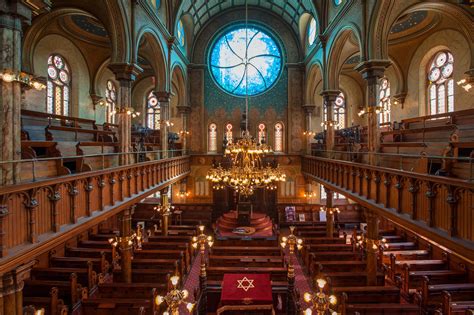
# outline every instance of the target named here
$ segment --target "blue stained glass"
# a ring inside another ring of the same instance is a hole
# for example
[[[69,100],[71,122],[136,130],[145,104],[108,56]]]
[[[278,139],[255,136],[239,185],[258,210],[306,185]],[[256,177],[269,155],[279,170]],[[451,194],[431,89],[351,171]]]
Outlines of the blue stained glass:
[[[215,43],[211,51],[210,58],[210,68],[214,79],[220,87],[229,93],[239,96],[243,96],[247,95],[251,96],[260,94],[271,88],[278,78],[282,69],[282,58],[280,49],[274,39],[265,32],[255,26],[251,26],[247,28],[243,27],[231,30],[220,37]]]
[[[183,24],[181,21],[179,21],[177,27],[177,38],[180,45],[183,46],[185,45],[185,34]]]

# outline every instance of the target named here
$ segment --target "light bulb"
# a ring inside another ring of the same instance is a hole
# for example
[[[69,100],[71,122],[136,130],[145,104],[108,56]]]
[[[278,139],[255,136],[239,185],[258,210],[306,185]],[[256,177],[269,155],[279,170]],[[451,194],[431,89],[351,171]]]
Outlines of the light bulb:
[[[170,278],[170,280],[173,286],[176,286],[177,285],[179,280],[179,276],[174,276]]]
[[[317,279],[317,281],[318,287],[322,289],[326,285],[326,281],[323,279]]]
[[[304,315],[312,315],[312,310],[309,308],[307,308],[304,313],[306,314]]]
[[[194,303],[187,303],[186,307],[188,311],[189,312],[191,313],[194,307]]]
[[[310,293],[306,292],[305,294],[304,292],[304,301],[308,303],[312,300],[312,295]]]
[[[330,295],[329,298],[329,302],[334,305],[337,303],[337,299],[335,295]]]
[[[182,291],[183,299],[186,299],[189,295],[189,293],[186,289]]]
[[[157,296],[156,296],[155,300],[155,304],[157,305],[161,305],[163,303],[164,299],[164,297],[159,295]]]

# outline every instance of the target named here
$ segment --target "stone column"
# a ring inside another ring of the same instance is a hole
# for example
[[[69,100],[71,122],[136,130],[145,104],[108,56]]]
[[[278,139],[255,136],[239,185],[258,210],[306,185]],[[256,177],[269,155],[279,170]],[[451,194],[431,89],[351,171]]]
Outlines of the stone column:
[[[332,151],[334,147],[335,138],[334,117],[334,103],[337,97],[340,93],[340,91],[330,90],[322,91],[321,95],[323,98],[323,110],[325,105],[327,109],[327,113],[325,118],[324,116],[322,121],[326,123],[326,150]]]
[[[125,283],[132,283],[132,267],[133,245],[129,241],[130,237],[132,234],[132,228],[131,226],[132,216],[134,212],[134,206],[125,210],[119,215],[120,227],[120,233],[121,239],[119,243],[121,256],[121,266],[122,278]]]
[[[165,158],[169,157],[168,147],[168,131],[169,127],[168,124],[170,120],[170,112],[169,107],[171,94],[166,91],[153,92],[158,100],[160,104],[160,118],[161,120],[160,127],[161,143],[162,157]]]
[[[367,227],[366,239],[367,241],[366,245],[367,275],[367,286],[373,286],[377,285],[377,260],[378,246],[377,244],[379,236],[379,218],[375,211],[367,209],[366,208],[364,212],[366,217]]]
[[[376,111],[379,104],[379,83],[384,74],[385,69],[390,65],[390,61],[380,60],[373,60],[364,62],[357,66],[355,70],[359,71],[364,79],[367,81],[366,99],[367,115],[368,138],[369,163],[375,166],[376,158],[375,153],[380,151],[379,116]]]
[[[160,191],[161,206],[163,210],[164,209],[169,205],[169,201],[168,194],[169,187],[166,187]],[[170,213],[164,213],[162,216],[162,226],[161,228],[163,237],[168,235],[169,217]]]
[[[182,136],[182,154],[185,155],[187,154],[187,140],[188,134],[186,133],[190,130],[188,130],[188,121],[189,115],[191,111],[191,107],[186,105],[182,105],[184,106],[177,106],[178,110],[181,115],[182,123],[182,130],[183,132],[181,136]]]
[[[326,188],[325,189],[327,197],[326,204],[326,227],[327,237],[331,237],[332,238],[334,234],[334,219],[333,202],[333,191],[330,190]]]
[[[7,70],[15,74],[22,70],[21,60],[22,44],[22,24],[25,23],[29,24],[31,20],[31,11],[26,5],[19,1],[0,1],[0,71]],[[15,81],[7,82],[0,79],[0,122],[0,161],[21,160],[21,100],[22,88],[21,83]],[[1,164],[0,171],[0,185],[15,184],[19,178],[19,164]]]
[[[36,262],[32,261],[25,264],[3,275],[0,279],[0,314],[23,315],[23,294],[24,280],[30,278],[30,272],[33,266]]]
[[[131,113],[130,111],[132,107],[131,100],[131,87],[132,83],[143,70],[138,65],[130,64],[110,64],[109,67],[115,74],[116,78],[119,83],[119,89],[116,113],[116,122],[118,126],[119,153],[127,153],[131,152]],[[120,165],[125,165],[131,163],[131,156],[128,154],[124,154],[120,156],[119,161]]]
[[[317,105],[311,104],[302,105],[305,112],[305,131],[310,133],[306,135],[305,134],[306,140],[306,154],[310,155],[311,153],[311,140],[313,137],[312,132],[313,134],[312,119],[312,115],[316,106]]]

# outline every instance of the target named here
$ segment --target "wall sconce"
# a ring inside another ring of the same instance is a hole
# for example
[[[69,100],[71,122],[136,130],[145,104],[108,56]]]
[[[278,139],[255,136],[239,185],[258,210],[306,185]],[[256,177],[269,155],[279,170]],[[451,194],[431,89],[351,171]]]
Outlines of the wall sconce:
[[[309,136],[309,137],[317,135],[315,134],[317,133],[310,131],[304,131],[303,134],[305,136]]]
[[[186,191],[182,190],[181,190],[175,195],[178,197],[182,198],[189,197],[190,195],[190,193]]]
[[[375,114],[379,114],[383,109],[381,106],[377,106],[373,107],[372,106],[361,109],[358,113],[358,116],[361,117],[367,114],[375,112]]]
[[[161,124],[167,127],[170,127],[174,126],[174,123],[169,120],[161,120]]]
[[[316,193],[315,193],[311,191],[307,191],[304,193],[304,197],[308,199],[314,198],[316,197]]]
[[[190,135],[190,132],[186,130],[182,130],[178,133],[182,136],[186,136]]]
[[[471,80],[465,79],[461,79],[463,80],[457,81],[457,85],[461,87],[467,92],[469,92],[472,87]]]
[[[125,113],[129,116],[133,116],[131,117],[134,118],[140,116],[140,112],[136,111],[135,110],[133,107],[118,107],[110,113],[113,115],[114,115],[118,112],[119,113]]]
[[[335,121],[331,120],[327,121],[323,121],[321,124],[322,127],[327,126],[333,126],[335,125]]]
[[[39,91],[45,89],[46,89],[46,78],[36,77],[28,73],[8,70],[4,70],[4,71],[0,73],[0,79],[7,83],[18,82],[35,89]]]

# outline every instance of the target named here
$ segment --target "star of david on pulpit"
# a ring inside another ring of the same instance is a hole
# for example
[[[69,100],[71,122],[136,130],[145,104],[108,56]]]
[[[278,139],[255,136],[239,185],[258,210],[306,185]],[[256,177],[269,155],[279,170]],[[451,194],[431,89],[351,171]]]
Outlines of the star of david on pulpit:
[[[241,280],[237,280],[238,284],[237,288],[240,288],[247,292],[250,289],[255,287],[253,284],[253,278],[252,280],[247,278],[248,277],[243,277]]]
[[[222,282],[221,305],[271,305],[273,304],[271,283],[269,274],[225,274]]]

